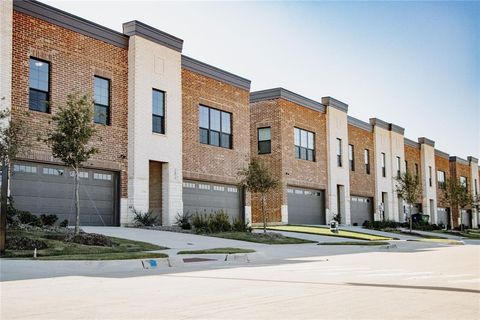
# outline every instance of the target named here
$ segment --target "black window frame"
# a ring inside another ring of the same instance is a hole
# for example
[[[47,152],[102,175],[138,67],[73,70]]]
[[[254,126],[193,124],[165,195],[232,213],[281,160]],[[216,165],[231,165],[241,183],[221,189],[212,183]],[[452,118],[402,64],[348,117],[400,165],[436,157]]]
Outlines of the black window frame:
[[[257,128],[257,153],[260,155],[267,154],[271,154],[271,127],[269,126],[265,127],[261,127]],[[262,129],[269,129],[270,135],[270,139],[266,140],[260,140],[260,130],[264,130]],[[268,146],[268,151],[262,151],[262,146]]]
[[[29,59],[29,95],[28,106],[29,110],[39,112],[46,113],[50,113],[51,83],[51,62],[46,60],[42,59],[32,56],[30,56]],[[48,80],[47,82],[48,86],[47,91],[31,87],[30,80],[31,73],[30,66],[30,60],[34,60],[39,62],[46,63],[48,67]],[[32,95],[31,93],[32,91],[36,93],[41,93],[46,94],[45,105],[45,111],[34,108],[31,107],[31,103],[30,102]]]
[[[349,159],[349,163],[350,171],[355,171],[355,158],[354,145],[350,144],[349,145],[349,151],[348,149],[349,154],[348,155]]]
[[[198,108],[199,122],[199,142],[202,144],[209,145],[226,149],[233,149],[233,113],[225,111],[215,108],[200,104]],[[211,110],[217,110],[220,114],[219,124],[220,126],[220,131],[211,129]],[[201,127],[201,115],[200,111],[202,107],[208,109],[208,128]],[[230,118],[230,133],[222,132],[223,122],[223,114],[228,114]],[[214,134],[218,134],[218,145],[212,143],[211,138]],[[228,142],[228,146],[222,145],[225,140],[223,140],[226,136]],[[202,134],[206,134],[206,141],[202,138]]]
[[[386,177],[386,154],[382,152],[381,155],[381,163],[382,173],[382,177]]]
[[[420,178],[418,177],[420,177],[419,167],[418,163],[415,163],[415,173],[416,177]]]
[[[315,132],[303,129],[298,127],[294,127],[294,151],[295,159],[316,162],[316,136]],[[302,131],[306,133],[307,137],[307,147],[303,147],[302,144]],[[313,140],[313,149],[309,148],[308,145],[309,137],[308,139],[309,133],[312,134]],[[299,130],[299,145],[295,144],[295,130]]]
[[[432,167],[430,165],[429,168],[429,187],[432,187],[433,185],[432,171]]]
[[[444,190],[446,187],[446,175],[445,171],[439,170],[437,170],[437,178],[438,188]],[[442,177],[443,175],[443,181],[440,181],[439,176],[439,174],[440,172]]]
[[[341,167],[343,166],[342,155],[342,139],[340,138],[336,138],[337,144],[337,151],[336,149],[337,157],[337,167]]]
[[[166,100],[165,102],[166,96],[166,92],[158,89],[152,88],[152,132],[154,133],[161,134],[165,134],[166,130],[165,125],[166,105]],[[157,92],[162,94],[163,96],[163,100],[162,98],[163,103],[162,108],[163,112],[163,116],[155,114],[154,111],[154,98],[153,100],[154,93],[158,93]],[[156,119],[160,119],[160,123],[161,127],[160,126],[160,131],[156,131],[154,127],[155,118]]]
[[[399,156],[396,157],[397,163],[397,178],[400,178],[401,174],[401,157]]]
[[[370,175],[370,153],[369,149],[364,149],[364,155],[365,173],[369,175]]]
[[[95,79],[98,78],[104,80],[106,80],[108,84],[108,105],[104,105],[96,102],[95,100],[94,103],[94,122],[95,124],[106,125],[106,126],[110,125],[110,118],[111,98],[111,80],[105,77],[94,75],[94,98],[96,94],[95,91]],[[106,108],[106,112],[105,123],[96,121],[97,107]]]

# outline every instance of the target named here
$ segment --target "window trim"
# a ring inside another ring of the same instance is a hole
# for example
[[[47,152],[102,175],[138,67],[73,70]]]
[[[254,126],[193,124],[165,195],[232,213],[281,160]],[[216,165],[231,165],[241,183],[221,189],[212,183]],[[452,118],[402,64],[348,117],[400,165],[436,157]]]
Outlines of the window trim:
[[[108,84],[108,105],[104,105],[96,102],[94,98],[94,120],[93,120],[95,124],[104,125],[109,126],[107,125],[111,125],[110,121],[111,95],[111,79],[104,77],[96,75],[94,75],[94,97],[95,95],[95,78],[100,78],[98,79],[106,80]],[[97,105],[101,107],[106,107],[107,111],[106,114],[107,114],[105,123],[96,122],[95,119],[95,110]]]
[[[340,138],[336,138],[337,144],[336,157],[337,155],[337,167],[341,167],[343,166],[342,155],[342,139]]]
[[[316,162],[316,147],[315,149],[316,143],[316,134],[315,132],[304,129],[298,127],[294,127],[294,153],[295,159],[299,160],[303,160],[307,161]],[[301,146],[302,142],[301,137],[301,133],[302,131],[306,132],[307,136],[307,147],[303,147]],[[311,133],[313,137],[313,149],[308,148],[308,134]],[[299,130],[300,138],[299,145],[295,145],[295,129]],[[307,150],[306,151],[306,158],[302,158],[302,154],[301,150],[303,149]],[[312,160],[308,159],[308,151],[312,151]],[[297,156],[296,148],[299,148],[299,153],[297,158]]]
[[[438,188],[444,190],[446,186],[446,172],[441,170],[437,170],[437,178]],[[440,181],[439,177],[441,176],[439,174],[440,172],[442,177],[443,175],[443,181]]]
[[[386,177],[386,155],[383,151],[381,154],[381,165],[382,173],[382,177]]]
[[[257,128],[257,153],[260,155],[267,154],[271,154],[271,126],[267,126],[265,127],[261,127]],[[259,134],[261,129],[269,129],[270,133],[270,139],[268,140],[260,140],[260,134]],[[269,151],[267,152],[261,152],[260,145],[261,142],[269,142]]]
[[[365,173],[369,175],[370,175],[370,153],[369,149],[364,149],[364,155]]]
[[[233,112],[224,111],[220,109],[208,106],[203,104],[198,104],[198,120],[199,136],[200,144],[208,145],[225,149],[233,149]],[[211,129],[211,110],[215,110],[220,112],[220,131],[215,130]],[[201,127],[200,122],[201,118],[200,113],[201,106],[208,109],[208,128]],[[230,114],[230,134],[222,131],[223,128],[222,113]],[[219,145],[211,144],[210,140],[211,132],[218,133],[219,137]],[[200,134],[202,129],[208,131],[207,139],[207,143],[202,142],[200,138]],[[229,148],[222,146],[222,135],[229,135]]]
[[[349,159],[349,163],[350,171],[355,171],[355,155],[354,146],[353,144],[349,144],[349,153],[348,155]]]
[[[166,117],[166,92],[158,89],[152,88],[152,133],[165,135],[166,133],[165,119]],[[158,92],[162,94],[163,94],[163,107],[162,105],[163,111],[163,116],[158,115],[154,113],[153,109],[154,107],[153,96],[154,92]],[[155,131],[153,125],[153,119],[156,118],[160,118],[161,122],[161,131]]]
[[[51,92],[50,94],[51,88],[51,62],[44,59],[38,58],[34,56],[29,56],[29,65],[28,72],[29,70],[28,77],[28,84],[29,92],[28,103],[28,107],[29,111],[33,111],[45,113],[51,113],[50,106]],[[45,91],[38,89],[32,88],[30,85],[30,60],[35,60],[41,62],[46,63],[48,67],[48,89],[49,90]],[[36,92],[46,93],[47,96],[46,101],[46,111],[36,110],[38,109],[32,109],[30,106],[30,90],[32,90]]]
[[[401,158],[400,156],[396,156],[397,164],[397,178],[400,178],[401,174]]]

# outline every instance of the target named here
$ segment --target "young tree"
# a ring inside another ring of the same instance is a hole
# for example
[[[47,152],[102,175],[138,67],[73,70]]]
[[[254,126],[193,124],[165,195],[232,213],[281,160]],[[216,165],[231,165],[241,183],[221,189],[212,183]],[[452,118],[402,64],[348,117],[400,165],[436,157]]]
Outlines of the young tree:
[[[247,168],[239,172],[239,174],[242,178],[240,185],[253,194],[260,195],[261,199],[261,209],[263,221],[263,228],[265,234],[266,232],[267,220],[267,216],[265,210],[265,201],[267,193],[274,189],[278,187],[279,181],[272,175],[270,171],[260,159],[256,158],[252,158]]]
[[[456,213],[460,215],[460,227],[463,232],[463,216],[460,212],[466,207],[474,204],[474,200],[472,195],[469,191],[466,186],[461,183],[460,179],[451,178],[446,180],[444,192],[444,199],[449,205],[452,209],[451,220],[451,224],[453,228],[453,221],[459,218],[456,216],[454,217],[453,213]],[[457,209],[458,211],[453,210]]]
[[[0,111],[0,157],[2,176],[1,196],[0,239],[0,255],[4,253],[5,249],[6,235],[6,227],[7,203],[9,179],[9,173],[11,166],[11,162],[21,153],[29,149],[30,144],[27,138],[28,134],[28,128],[22,118],[17,118],[13,121],[8,110]]]
[[[396,178],[397,184],[396,191],[406,202],[408,206],[409,210],[409,224],[410,232],[412,232],[413,218],[412,220],[413,205],[421,195],[422,191],[421,183],[417,176],[412,175],[408,170]]]
[[[56,127],[52,132],[48,133],[44,141],[51,147],[53,156],[62,161],[65,165],[73,169],[75,173],[74,179],[76,220],[75,227],[75,234],[79,234],[80,222],[79,183],[79,172],[80,166],[88,160],[93,155],[99,152],[97,148],[90,146],[90,142],[95,133],[93,121],[93,103],[89,96],[85,95],[80,96],[76,95],[69,95],[67,101],[67,105],[60,108],[59,112],[51,118],[56,123]]]

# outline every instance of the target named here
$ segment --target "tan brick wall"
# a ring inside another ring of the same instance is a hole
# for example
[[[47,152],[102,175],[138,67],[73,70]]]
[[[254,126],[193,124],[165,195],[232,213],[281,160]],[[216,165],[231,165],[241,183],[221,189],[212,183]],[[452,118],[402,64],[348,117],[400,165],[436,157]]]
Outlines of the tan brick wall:
[[[182,112],[183,132],[183,179],[190,179],[235,184],[239,182],[238,171],[246,167],[248,163],[250,154],[250,138],[249,91],[241,89],[229,84],[204,76],[182,68],[182,102],[183,108]],[[199,143],[199,104],[232,113],[233,150]]]
[[[471,184],[470,167],[467,165],[451,161],[449,167],[450,165],[450,176],[453,178],[458,179],[462,176],[466,177],[468,186]],[[453,227],[457,227],[459,226],[458,219],[459,215],[459,211],[458,208],[452,208]],[[468,207],[464,209],[468,209],[471,207]]]
[[[111,169],[121,171],[121,197],[127,197],[127,74],[128,70],[126,50],[63,28],[18,12],[14,12],[13,45],[12,118],[24,118],[29,126],[32,148],[23,158],[41,161],[52,161],[50,149],[43,143],[37,141],[37,137],[45,134],[52,129],[51,118],[66,101],[67,95],[74,92],[85,93],[93,93],[94,74],[109,78],[111,82],[111,96],[110,117],[111,126],[96,125],[97,135],[93,140],[93,144],[100,149],[100,153],[92,157],[88,165],[104,169]],[[29,110],[28,102],[29,92],[29,57],[37,57],[50,62],[50,113],[43,113]]]
[[[441,171],[445,172],[445,175],[446,179],[450,179],[450,170],[449,159],[436,155],[435,158],[435,167],[437,171]],[[445,203],[443,189],[440,189],[438,185],[437,174],[435,171],[436,190],[437,194],[438,207],[442,207],[445,208],[449,207],[447,203]]]
[[[374,162],[375,158],[374,151],[374,143],[373,132],[369,132],[360,128],[356,127],[352,125],[348,125],[348,143],[354,145],[354,154],[355,170],[350,172],[350,193],[353,195],[368,197],[374,197],[375,193],[375,171]],[[364,150],[369,149],[370,161],[370,174],[367,174],[365,170],[364,157]],[[345,158],[348,162],[348,154]]]
[[[404,146],[405,154],[405,159],[408,163],[408,170],[412,175],[416,174],[415,170],[415,165],[418,165],[418,169],[419,179],[421,175],[421,150],[413,147],[409,145],[405,144]],[[417,201],[418,203],[422,203],[422,196],[420,195]],[[422,182],[422,190],[425,188]],[[423,179],[420,179],[420,181],[423,182]],[[432,171],[432,175],[434,174]]]
[[[267,197],[268,218],[269,222],[281,222],[281,206],[287,204],[287,185],[326,190],[327,186],[327,160],[326,129],[326,117],[324,113],[318,112],[283,99],[262,101],[251,104],[251,137],[252,156],[257,155],[257,128],[271,126],[272,142],[272,154],[258,156],[267,162],[273,173],[280,181],[281,187]],[[316,162],[295,159],[294,150],[294,127],[314,132],[315,138]],[[252,202],[252,219],[254,223],[261,222],[260,200],[253,197]]]

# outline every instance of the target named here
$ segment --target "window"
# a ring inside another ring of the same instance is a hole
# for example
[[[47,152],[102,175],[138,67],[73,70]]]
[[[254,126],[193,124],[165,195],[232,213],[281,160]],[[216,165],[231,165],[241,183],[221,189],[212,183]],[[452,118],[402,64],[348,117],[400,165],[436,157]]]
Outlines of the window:
[[[467,188],[468,184],[467,182],[467,178],[463,176],[460,176],[460,183],[463,187]]]
[[[397,177],[399,178],[401,175],[401,158],[397,156],[396,158],[397,162]]]
[[[266,127],[264,128],[258,128],[258,154],[270,154],[271,152],[271,129],[270,127]]]
[[[60,176],[64,174],[64,170],[63,169],[59,169],[51,168],[44,167],[43,170],[43,174],[48,175],[53,175]]]
[[[365,170],[366,174],[370,174],[370,160],[369,151],[370,150],[366,149],[364,151],[364,156]]]
[[[386,177],[386,157],[385,153],[381,153],[381,163],[382,173],[382,177]]]
[[[165,134],[165,92],[156,89],[152,89],[152,132],[157,133]]]
[[[200,143],[218,146],[223,148],[232,149],[231,115],[231,113],[225,112],[215,109],[203,106],[199,106],[199,115],[200,137]]]
[[[94,122],[100,124],[108,125],[109,123],[110,90],[110,80],[96,76],[94,78],[94,93],[95,97],[94,112]]]
[[[294,142],[295,158],[305,160],[311,161],[315,161],[315,134],[312,132],[297,128],[294,128]]]
[[[429,185],[431,188],[433,184],[432,181],[432,168],[433,167],[429,166]]]
[[[29,109],[42,112],[49,112],[49,107],[48,105],[50,96],[49,87],[49,80],[50,66],[48,62],[44,61],[34,58],[29,58]]]
[[[89,175],[88,172],[79,171],[79,178],[88,179]]]
[[[475,179],[474,182],[474,190],[476,197],[478,194],[478,186],[477,179]]]
[[[418,178],[419,176],[419,168],[417,163],[415,163],[415,174]]]
[[[342,140],[339,138],[337,138],[337,165],[338,167],[342,167]]]
[[[29,173],[37,173],[37,168],[36,166],[20,165],[16,165],[15,163],[14,168],[14,172]]]
[[[354,146],[350,144],[349,145],[349,166],[351,171],[355,171],[354,153]]]
[[[111,181],[112,177],[110,174],[98,173],[94,173],[93,179],[94,178],[96,180],[104,180]]]
[[[437,171],[437,176],[438,188],[441,189],[445,189],[445,181],[446,179],[445,172],[441,171]]]
[[[408,171],[408,162],[409,161],[405,160],[405,171]]]

